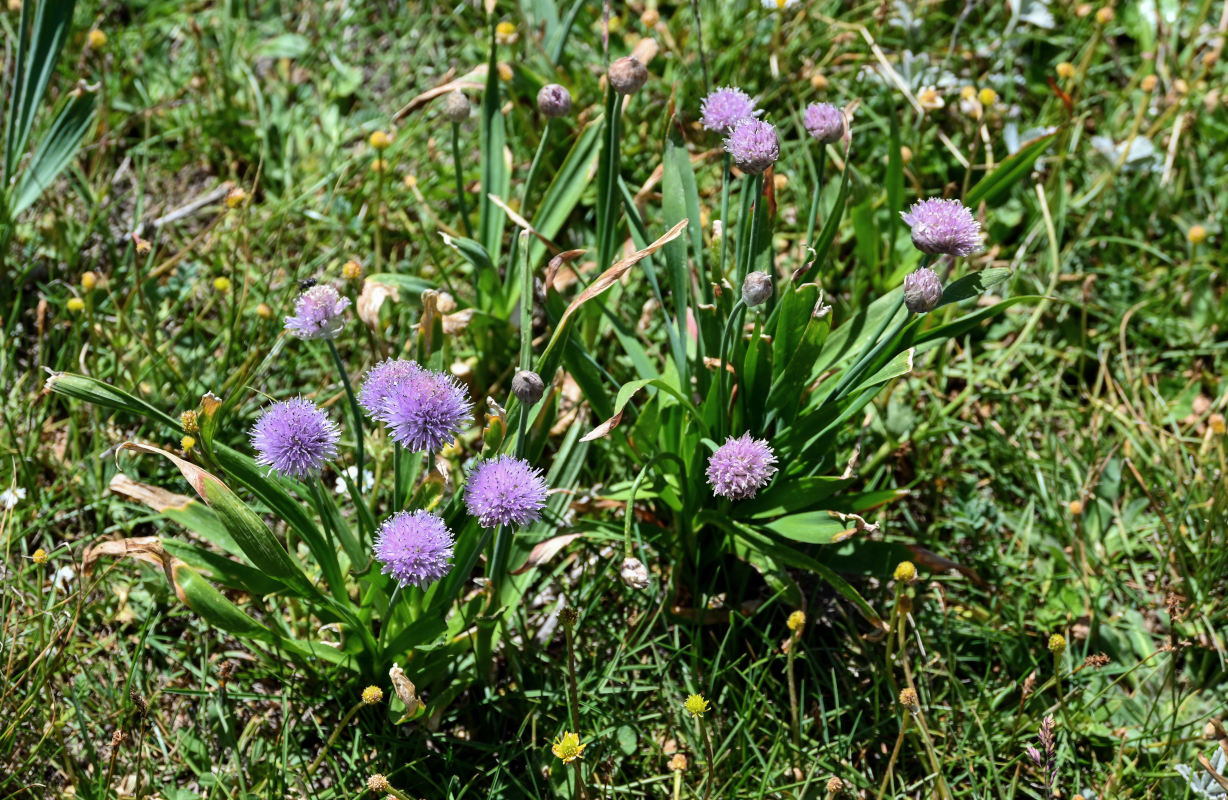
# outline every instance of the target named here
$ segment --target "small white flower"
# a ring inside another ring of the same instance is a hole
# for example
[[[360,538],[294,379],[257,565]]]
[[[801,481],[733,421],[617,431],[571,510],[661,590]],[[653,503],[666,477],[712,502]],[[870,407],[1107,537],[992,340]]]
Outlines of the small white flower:
[[[7,510],[11,510],[17,506],[19,502],[25,499],[27,495],[26,489],[22,487],[15,487],[4,490],[0,495],[0,504]]]
[[[360,492],[364,494],[370,491],[374,485],[374,477],[373,472],[363,469],[363,477],[360,488]],[[338,477],[335,481],[334,491],[338,494],[345,494],[348,490],[346,482],[343,477]],[[357,466],[351,466],[345,469],[345,475],[349,477],[351,481],[356,480],[357,474]]]
[[[762,0],[763,7],[770,10],[781,10],[797,6],[800,2],[800,0]]]

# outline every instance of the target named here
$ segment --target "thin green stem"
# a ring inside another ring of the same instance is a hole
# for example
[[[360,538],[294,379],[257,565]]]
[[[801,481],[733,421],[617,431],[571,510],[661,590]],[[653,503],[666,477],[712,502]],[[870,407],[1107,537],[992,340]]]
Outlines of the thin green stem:
[[[348,710],[348,711],[338,724],[322,748],[317,756],[307,768],[307,775],[310,777],[320,766],[328,751],[336,742],[344,728],[351,722],[358,712],[365,704],[361,701]]]
[[[754,269],[756,240],[762,214],[762,195],[763,175],[752,176],[748,187],[751,192],[752,209],[748,239],[745,258],[745,262],[739,266],[735,284],[735,290],[740,286],[746,275]]]
[[[698,717],[700,733],[704,743],[707,757],[705,789],[703,796],[704,800],[709,800],[715,778],[715,759],[714,750],[710,734],[702,716]]]
[[[401,510],[404,497],[402,471],[402,459],[403,457],[402,448],[399,444],[394,442],[393,447],[393,460],[394,484],[392,510],[394,512]]]
[[[807,249],[812,248],[815,242],[814,237],[821,201],[821,194],[826,163],[826,145],[821,145],[820,149],[816,179],[811,201],[806,239]]]
[[[730,154],[726,152],[723,159],[722,172],[721,206],[720,217],[722,231],[721,236],[717,275],[712,278],[712,283],[720,284],[724,278],[727,246],[729,235],[729,197],[732,183],[730,170],[731,158]],[[711,287],[705,287],[705,302],[712,302]]]
[[[358,493],[362,494],[363,475],[365,463],[364,438],[361,411],[346,370],[334,341],[330,338],[328,344],[333,359],[343,383],[349,403],[353,419],[355,433],[357,474],[355,483]]]
[[[530,219],[529,212],[529,200],[536,175],[544,152],[548,143],[553,124],[553,118],[547,118],[540,140],[526,177],[523,190],[520,213],[525,219]]]
[[[728,345],[731,331],[734,327],[739,314],[745,308],[743,300],[739,298],[735,304],[723,329],[720,346],[720,367],[717,378],[718,384],[719,418],[717,427],[722,441],[729,429],[727,425],[728,419],[726,384],[726,377],[728,358]]]
[[[465,189],[462,171],[459,144],[459,123],[451,123],[451,146],[454,169],[456,187],[458,208],[461,220],[461,227],[464,234],[467,238],[472,238],[472,232],[470,226],[467,205],[465,198]]]
[[[377,151],[376,162],[378,166],[377,175],[376,200],[373,214],[374,228],[374,250],[373,259],[375,272],[380,272],[382,263],[382,200],[387,162],[382,153]]]

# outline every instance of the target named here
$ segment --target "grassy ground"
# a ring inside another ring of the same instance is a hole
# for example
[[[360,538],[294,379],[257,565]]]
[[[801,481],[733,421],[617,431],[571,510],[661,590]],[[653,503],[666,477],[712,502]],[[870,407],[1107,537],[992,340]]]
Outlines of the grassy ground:
[[[858,540],[825,546],[825,557],[893,627],[884,634],[811,572],[792,570],[796,596],[756,575],[699,598],[716,612],[700,622],[669,550],[650,544],[671,513],[655,489],[627,508],[628,488],[641,462],[614,438],[582,446],[567,438],[601,421],[592,398],[564,382],[548,451],[569,453],[575,484],[553,531],[585,533],[527,573],[492,675],[450,695],[446,679],[430,684],[426,713],[408,722],[386,705],[365,706],[338,728],[367,682],[349,673],[304,667],[206,624],[180,603],[161,569],[129,559],[83,560],[100,540],[188,534],[112,487],[117,473],[180,493],[188,488],[173,468],[112,450],[130,438],[178,449],[178,433],[45,391],[46,370],[88,373],[177,416],[208,391],[240,398],[217,437],[239,449],[261,404],[305,391],[342,418],[346,400],[327,351],[285,338],[280,327],[303,279],[332,280],[357,300],[363,287],[342,265],[403,277],[370,326],[353,321],[337,344],[356,370],[409,349],[424,285],[450,290],[463,306],[480,306],[466,265],[440,234],[463,235],[442,100],[420,95],[458,77],[479,104],[492,19],[513,22],[516,39],[496,46],[510,171],[506,203],[532,217],[559,165],[603,107],[603,32],[599,4],[584,3],[567,37],[550,39],[569,3],[455,3],[80,3],[51,92],[61,98],[78,80],[96,85],[102,112],[69,170],[11,226],[4,264],[0,483],[26,492],[0,519],[4,545],[0,705],[0,797],[358,797],[376,772],[411,797],[826,797],[834,775],[854,797],[1043,798],[1046,773],[1024,753],[1048,715],[1056,721],[1054,797],[1197,797],[1175,768],[1214,753],[1224,709],[1228,512],[1223,208],[1228,208],[1224,5],[1206,2],[1103,5],[1025,3],[1026,20],[1003,4],[802,2],[776,13],[756,2],[702,3],[703,61],[690,3],[613,3],[608,48],[615,58],[655,40],[650,80],[623,117],[622,173],[652,232],[664,231],[659,167],[664,140],[681,133],[692,156],[705,222],[720,216],[720,142],[694,124],[706,84],[744,86],[796,143],[806,102],[855,103],[849,160],[829,161],[822,200],[830,208],[849,169],[849,206],[819,280],[839,321],[898,284],[911,266],[905,234],[889,235],[888,165],[899,158],[904,196],[961,195],[1041,128],[1057,131],[1034,170],[983,207],[988,246],[970,265],[1013,270],[998,295],[1037,297],[919,357],[841,439],[841,463],[857,452],[856,491],[906,490],[867,514],[877,548],[870,569]],[[485,312],[444,344],[444,356],[480,396],[506,397],[517,340]],[[787,147],[775,173],[777,275],[802,266],[815,163],[801,146]],[[634,271],[601,301],[654,359],[669,360],[669,345],[643,271]],[[550,125],[534,192],[523,186],[544,132],[532,100],[542,80],[564,82],[576,97],[573,114]],[[553,238],[562,248],[597,248],[596,185],[583,186]],[[624,382],[634,371],[613,324],[591,314],[583,333],[598,364]],[[472,220],[486,191],[477,111],[456,139]],[[654,577],[648,591],[630,589],[617,576],[626,513]],[[553,737],[578,727],[584,742],[583,773],[563,766],[549,751]],[[557,613],[577,609],[573,674]],[[681,707],[697,691],[712,703],[701,724]],[[392,131],[392,145],[377,157],[367,142],[373,131]],[[920,567],[915,583],[891,579],[905,557]],[[568,674],[577,680],[579,725],[569,718]],[[0,21],[8,41],[19,28],[12,2]],[[808,621],[795,638],[785,621],[800,606]],[[898,702],[905,686],[919,693],[916,712]],[[229,209],[225,193],[237,185],[248,198]]]

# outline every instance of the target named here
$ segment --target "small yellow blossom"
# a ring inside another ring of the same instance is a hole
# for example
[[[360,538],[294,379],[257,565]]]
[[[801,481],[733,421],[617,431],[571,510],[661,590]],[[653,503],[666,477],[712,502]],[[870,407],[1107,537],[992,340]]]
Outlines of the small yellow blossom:
[[[415,189],[417,187],[418,181],[415,174],[406,174],[403,180],[405,187],[411,190]]]
[[[241,187],[236,186],[229,191],[226,196],[225,201],[228,208],[233,209],[237,208],[243,205],[248,201],[249,197],[248,193]]]
[[[993,105],[997,100],[997,94],[995,90],[988,87],[983,87],[978,94],[978,98],[983,106],[988,107]]]
[[[817,72],[810,77],[810,81],[812,88],[818,91],[825,91],[829,86],[829,81],[823,73]]]
[[[367,781],[367,786],[370,791],[374,793],[381,794],[387,792],[390,785],[386,777],[381,774],[374,774],[369,777]]]
[[[570,732],[564,732],[561,736],[556,738],[551,749],[553,754],[565,764],[569,763],[577,759],[582,759],[583,752],[587,745],[581,744],[578,733]]]
[[[32,555],[32,559],[34,563],[41,566],[47,563],[48,555],[44,549],[37,548]]]
[[[198,416],[196,410],[186,410],[181,415],[181,426],[184,432],[188,434],[193,434],[199,431]]]
[[[228,292],[231,287],[231,283],[230,279],[224,276],[222,276],[214,279],[213,284],[216,291],[221,292]]]
[[[498,76],[500,80],[506,82],[511,81],[513,74],[511,66],[504,62],[499,62],[497,65]]]
[[[899,693],[898,703],[911,711],[917,711],[920,707],[919,699],[916,691],[912,688],[905,688]]]
[[[368,142],[369,146],[376,151],[382,151],[388,148],[392,143],[392,138],[389,133],[381,130],[376,130],[369,135]]]
[[[256,308],[256,312],[259,317],[263,319],[272,319],[274,315],[273,309],[266,303],[261,302]]]
[[[383,690],[378,686],[374,685],[370,685],[363,690],[362,695],[362,702],[366,705],[374,705],[379,703],[383,698]]]
[[[917,573],[915,565],[910,561],[901,561],[894,570],[893,576],[896,581],[906,583],[912,582],[916,577]]]
[[[496,40],[498,44],[508,45],[513,44],[518,40],[518,36],[515,24],[507,20],[499,22],[496,26],[495,33]]]
[[[686,756],[682,753],[677,753],[669,760],[668,768],[672,771],[681,772],[687,770],[688,762]]]
[[[911,162],[913,155],[911,148],[903,144],[900,148],[901,163],[906,164]]]
[[[349,260],[343,265],[342,269],[343,277],[348,280],[358,280],[362,275],[362,266],[355,260]]]
[[[133,237],[137,254],[143,255],[151,252],[152,246],[150,242],[134,234]]]
[[[660,22],[660,13],[654,8],[647,9],[641,14],[640,21],[643,26],[650,29],[655,27]]]
[[[1145,92],[1149,93],[1155,90],[1158,82],[1156,75],[1152,74],[1144,76],[1140,82],[1140,88]]]
[[[1207,230],[1203,225],[1195,224],[1190,227],[1187,232],[1187,239],[1191,244],[1198,245],[1206,241],[1207,237]]]
[[[80,298],[74,297],[67,300],[67,308],[69,312],[75,313],[79,313],[85,309],[85,302]]]
[[[97,286],[97,274],[92,271],[87,271],[81,275],[81,286],[84,291],[91,291]]]
[[[87,35],[87,43],[89,48],[97,50],[103,48],[107,44],[108,36],[101,30],[96,28],[89,31]]]
[[[699,717],[710,710],[710,703],[700,694],[692,694],[687,697],[684,703],[684,709],[695,718]]]
[[[1102,25],[1106,25],[1115,18],[1115,10],[1110,6],[1104,6],[1097,10],[1095,17],[1097,22]]]
[[[1064,635],[1054,633],[1049,639],[1048,644],[1048,650],[1056,656],[1060,656],[1066,649],[1067,645]]]
[[[181,440],[181,446],[184,451],[190,451],[194,449],[196,445],[196,441],[194,437],[189,435],[184,435]]]
[[[1075,66],[1070,62],[1061,62],[1056,65],[1055,71],[1059,78],[1066,80],[1073,78],[1075,74]]]
[[[941,95],[934,86],[925,86],[917,93],[916,98],[923,110],[937,110],[943,108],[945,103]]]
[[[977,90],[972,85],[966,85],[961,90],[960,96],[962,100],[973,100],[977,95]]]
[[[1084,507],[1082,501],[1077,499],[1069,501],[1068,508],[1069,512],[1074,516],[1079,516],[1083,513]]]
[[[371,162],[370,170],[375,173],[380,173],[386,170],[387,164],[387,159],[377,158]]]
[[[1226,429],[1225,418],[1222,414],[1214,413],[1208,419],[1208,424],[1211,431],[1216,435],[1224,435]]]
[[[795,632],[800,630],[805,626],[806,618],[804,611],[798,610],[791,613],[786,622],[788,629]]]

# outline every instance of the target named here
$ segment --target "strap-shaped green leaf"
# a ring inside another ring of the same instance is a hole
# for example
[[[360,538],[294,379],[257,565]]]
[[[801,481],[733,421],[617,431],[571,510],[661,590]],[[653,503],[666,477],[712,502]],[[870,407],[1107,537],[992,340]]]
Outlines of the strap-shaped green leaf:
[[[71,162],[93,121],[96,96],[93,92],[75,90],[69,100],[61,109],[51,126],[41,138],[35,151],[20,176],[9,212],[14,217],[27,209]]]

